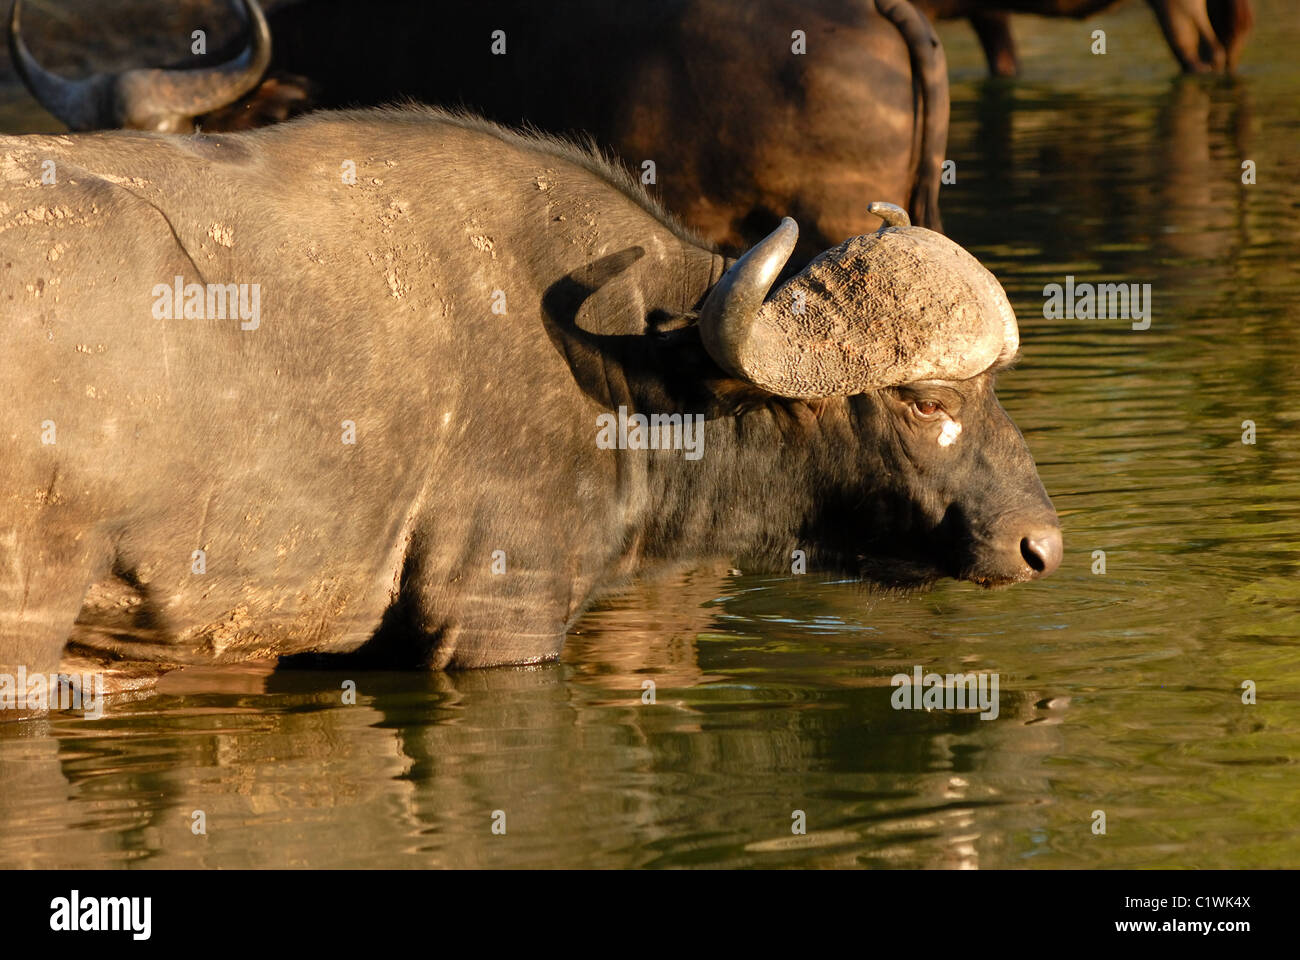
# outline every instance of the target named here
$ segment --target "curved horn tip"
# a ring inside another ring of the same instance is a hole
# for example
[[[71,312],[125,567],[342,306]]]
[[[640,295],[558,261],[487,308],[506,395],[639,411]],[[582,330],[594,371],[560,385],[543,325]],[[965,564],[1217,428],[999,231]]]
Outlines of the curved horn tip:
[[[20,46],[25,49],[21,36],[21,8],[22,0],[13,0],[8,21],[7,37],[11,55],[15,61],[19,60],[18,54]],[[21,67],[19,63],[15,62],[15,67]]]
[[[762,241],[753,248],[757,256],[765,260],[763,272],[765,282],[770,286],[790,258],[798,241],[799,229],[797,222],[789,216],[783,218],[777,227]]]
[[[797,243],[799,231],[796,220],[784,216],[778,226],[736,260],[711,291],[701,309],[698,325],[702,342],[707,352],[721,368],[740,378],[752,380],[745,357],[755,321],[773,284],[789,260]]]
[[[103,125],[99,112],[99,76],[95,75],[79,80],[67,80],[43,68],[31,53],[21,33],[20,12],[22,8],[21,0],[14,0],[11,8],[8,30],[8,46],[13,67],[23,85],[40,106],[73,131],[90,130]]]
[[[881,218],[885,222],[880,229],[891,227],[911,227],[911,222],[908,213],[901,207],[892,203],[880,201],[874,201],[868,204],[868,212]]]
[[[270,63],[271,53],[271,38],[268,24],[256,0],[241,0],[244,13],[249,21],[251,36],[243,51],[234,59],[218,66],[193,69],[172,69],[128,71],[115,76],[116,96],[122,104],[121,113],[128,119],[123,125],[136,128],[178,132],[191,128],[193,118],[232,104],[258,84]],[[157,118],[163,118],[164,126],[157,126]]]
[[[762,239],[753,244],[749,249],[753,250],[760,247],[768,249],[775,247],[788,248],[792,251],[799,234],[799,228],[797,222],[789,216],[784,216],[777,225]]]
[[[780,223],[763,239],[755,244],[731,267],[738,279],[742,274],[764,288],[759,297],[759,303],[792,255],[798,240],[799,232],[798,224],[793,218],[783,217]]]
[[[787,216],[783,218],[769,237],[780,237],[782,247],[788,245],[791,251],[797,242],[799,234],[799,228],[797,222],[792,218]]]

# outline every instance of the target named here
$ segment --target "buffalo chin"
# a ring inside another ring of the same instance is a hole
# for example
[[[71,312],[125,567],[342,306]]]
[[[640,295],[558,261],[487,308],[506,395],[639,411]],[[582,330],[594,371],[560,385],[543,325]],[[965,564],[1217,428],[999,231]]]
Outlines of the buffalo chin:
[[[1001,589],[1033,579],[1032,573],[1011,576],[982,574],[975,571],[966,571],[954,578],[973,583],[986,589]]]
[[[857,580],[873,592],[880,593],[907,594],[923,592],[933,587],[935,583],[950,575],[934,565],[911,559],[872,557],[859,557],[856,572]]]
[[[924,592],[934,587],[939,581],[947,579],[971,583],[985,589],[1001,589],[1033,579],[1032,574],[1018,575],[993,574],[973,569],[946,570],[936,565],[913,559],[870,557],[859,557],[856,579],[873,592],[891,594],[908,594]]]

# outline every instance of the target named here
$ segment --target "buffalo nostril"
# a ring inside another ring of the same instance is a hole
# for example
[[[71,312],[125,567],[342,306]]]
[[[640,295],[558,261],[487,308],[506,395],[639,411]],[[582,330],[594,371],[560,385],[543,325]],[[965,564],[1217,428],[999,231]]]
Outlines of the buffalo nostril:
[[[1063,553],[1063,543],[1059,527],[1033,532],[1020,541],[1020,551],[1025,561],[1034,572],[1035,577],[1045,576],[1053,572],[1060,564]]]

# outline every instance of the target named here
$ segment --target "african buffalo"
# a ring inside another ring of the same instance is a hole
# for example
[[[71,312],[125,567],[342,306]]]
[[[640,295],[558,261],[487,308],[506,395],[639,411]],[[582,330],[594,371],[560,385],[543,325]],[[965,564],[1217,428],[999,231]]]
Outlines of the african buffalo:
[[[317,0],[277,7],[267,16],[275,43],[272,70],[313,80],[318,106],[382,105],[404,98],[452,107],[466,106],[504,124],[527,125],[563,136],[587,136],[631,162],[665,205],[727,252],[740,252],[772,230],[787,211],[805,227],[792,263],[801,264],[824,248],[879,224],[865,209],[877,197],[904,205],[918,224],[940,230],[938,198],[949,110],[946,65],[937,36],[908,0],[628,0],[572,0],[561,4],[522,0],[370,0],[362,10],[351,0]],[[246,112],[241,103],[204,120],[205,132],[246,125]],[[97,127],[122,126],[122,121],[101,110]]]
[[[166,666],[360,650],[385,660],[443,668],[540,661],[558,656],[567,630],[597,591],[642,569],[713,556],[748,557],[756,567],[790,571],[793,551],[804,551],[808,571],[909,587],[947,576],[995,586],[1050,573],[1061,560],[1061,531],[1023,439],[993,395],[994,374],[1017,354],[1017,323],[999,283],[964,250],[888,205],[875,207],[889,226],[836,246],[768,295],[794,247],[798,229],[789,218],[732,265],[672,221],[627,174],[590,152],[551,138],[520,135],[474,117],[409,108],[319,114],[247,133],[188,137],[135,133],[0,138],[0,301],[8,306],[1,330],[0,437],[0,667],[52,670],[70,638],[74,655]]]
[[[1185,72],[1230,71],[1234,69],[1246,37],[1253,24],[1253,11],[1250,0],[1146,0],[1155,14],[1172,52]],[[997,76],[1015,76],[1019,68],[1014,39],[1010,26],[1010,13],[1017,13],[1084,18],[1114,6],[1120,0],[914,0],[931,19],[969,18],[983,48],[991,73]]]

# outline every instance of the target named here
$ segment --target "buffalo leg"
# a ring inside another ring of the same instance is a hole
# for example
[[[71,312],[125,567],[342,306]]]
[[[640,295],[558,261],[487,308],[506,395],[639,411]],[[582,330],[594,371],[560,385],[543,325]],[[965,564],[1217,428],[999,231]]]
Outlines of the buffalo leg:
[[[64,648],[96,570],[105,566],[107,553],[92,545],[91,538],[71,535],[71,525],[47,523],[43,521],[0,532],[0,673],[16,678],[20,666],[30,678],[34,674],[50,675],[58,672]],[[5,710],[0,713],[0,721],[31,712]]]
[[[1206,0],[1147,0],[1155,13],[1169,46],[1185,72],[1192,73],[1207,72],[1224,69],[1228,57],[1217,38],[1206,11]]]
[[[1215,33],[1226,52],[1226,65],[1229,72],[1235,69],[1244,42],[1254,23],[1252,6],[1250,0],[1206,0],[1207,12],[1211,24]]]
[[[458,528],[456,537],[444,526],[440,535],[425,527],[413,536],[399,578],[399,592],[379,629],[360,653],[372,661],[387,665],[445,670],[548,661],[560,656],[569,620],[577,614],[573,582],[560,574],[568,569],[564,558],[533,555],[531,562],[523,557],[528,550],[508,548],[514,539],[505,529],[481,537],[465,536],[464,517],[446,521]]]
[[[983,48],[991,75],[1002,77],[1013,77],[1017,75],[1019,67],[1014,37],[1011,31],[1009,13],[990,11],[973,14],[969,18]]]

